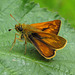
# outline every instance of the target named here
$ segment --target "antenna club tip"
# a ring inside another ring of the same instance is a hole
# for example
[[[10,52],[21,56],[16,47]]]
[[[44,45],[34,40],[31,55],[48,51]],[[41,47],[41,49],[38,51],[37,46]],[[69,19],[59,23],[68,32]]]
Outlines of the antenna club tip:
[[[13,30],[11,29],[7,30],[9,31]]]

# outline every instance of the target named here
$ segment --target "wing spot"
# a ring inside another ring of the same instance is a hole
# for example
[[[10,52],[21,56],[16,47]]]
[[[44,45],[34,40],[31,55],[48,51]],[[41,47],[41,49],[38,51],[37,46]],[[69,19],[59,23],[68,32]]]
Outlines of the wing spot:
[[[44,31],[45,30],[49,28],[43,28],[42,31]]]

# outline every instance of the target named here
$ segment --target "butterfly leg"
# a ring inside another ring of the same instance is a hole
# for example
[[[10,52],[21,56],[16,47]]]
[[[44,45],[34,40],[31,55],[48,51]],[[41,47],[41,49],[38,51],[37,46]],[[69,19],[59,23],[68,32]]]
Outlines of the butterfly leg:
[[[27,36],[23,35],[25,39],[25,53],[26,55],[26,50],[27,44],[26,37]]]
[[[15,33],[15,38],[12,46],[10,50],[12,50],[12,49],[16,42],[16,39],[20,40],[20,38],[16,38],[16,35],[21,36],[19,34]]]

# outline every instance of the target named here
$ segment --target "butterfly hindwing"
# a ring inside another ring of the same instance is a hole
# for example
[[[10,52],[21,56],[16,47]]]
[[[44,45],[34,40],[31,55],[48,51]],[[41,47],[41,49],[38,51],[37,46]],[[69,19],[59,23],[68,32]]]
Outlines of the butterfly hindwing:
[[[49,46],[43,41],[39,38],[37,37],[36,39],[35,34],[31,35],[29,35],[29,39],[34,46],[35,46],[37,50],[41,55],[47,59],[50,59],[54,57],[56,53],[56,51],[55,50],[50,48],[50,46]]]
[[[64,47],[66,43],[66,39],[65,39],[62,37],[58,36],[54,34],[42,33],[37,33],[39,32],[35,33],[32,33],[31,36],[32,36],[38,40],[40,39],[40,41],[46,42],[44,43],[48,45],[53,49],[58,49],[56,50],[63,48]]]

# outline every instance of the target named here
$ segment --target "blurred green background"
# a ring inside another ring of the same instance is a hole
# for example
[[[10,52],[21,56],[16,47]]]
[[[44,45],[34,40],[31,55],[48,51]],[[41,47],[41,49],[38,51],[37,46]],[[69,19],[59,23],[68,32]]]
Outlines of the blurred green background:
[[[40,4],[40,7],[44,7],[51,11],[56,12],[58,12],[58,14],[67,20],[69,21],[67,22],[71,23],[71,26],[75,28],[75,0],[30,0]]]

